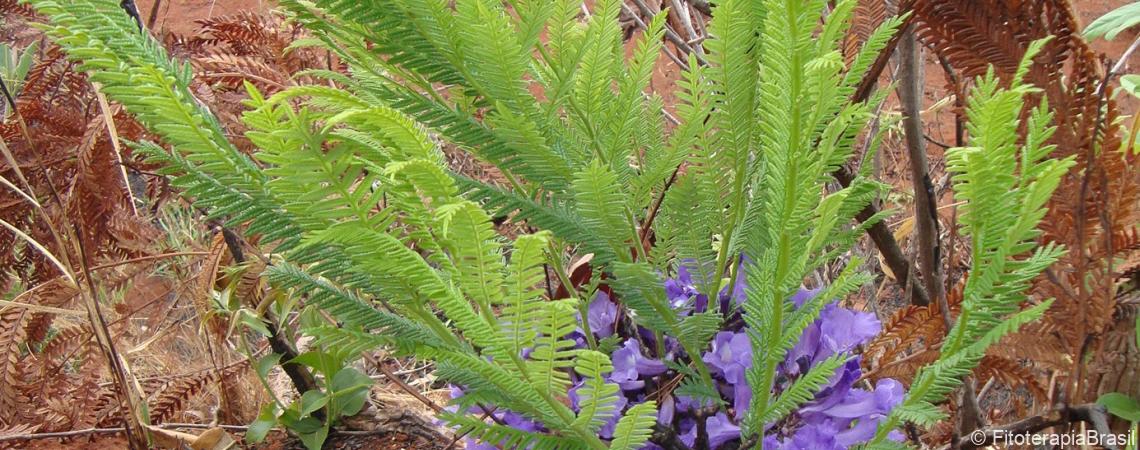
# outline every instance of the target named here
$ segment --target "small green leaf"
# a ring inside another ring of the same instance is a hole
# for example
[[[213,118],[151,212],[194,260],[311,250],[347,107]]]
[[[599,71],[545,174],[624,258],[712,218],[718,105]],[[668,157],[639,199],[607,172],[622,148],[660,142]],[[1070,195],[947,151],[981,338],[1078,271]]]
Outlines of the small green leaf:
[[[292,414],[284,414],[280,417],[280,421],[283,425],[299,434],[313,433],[323,428],[324,426],[323,422],[313,417],[308,417],[301,419],[292,419],[286,420],[286,416],[292,416]]]
[[[329,361],[331,356],[319,350],[310,350],[296,357],[289,361],[291,363],[300,364],[314,369],[323,373],[331,373],[335,371],[335,368],[330,367]],[[334,370],[327,370],[331,368]]]
[[[263,321],[249,310],[243,309],[238,311],[238,322],[266,337],[270,337],[271,333]]]
[[[277,353],[272,353],[258,360],[256,366],[257,375],[262,378],[266,378],[270,370],[277,365],[282,357],[282,355]]]
[[[1126,92],[1136,97],[1140,98],[1140,75],[1134,74],[1121,76],[1120,82],[1122,89]]]
[[[372,385],[372,380],[368,376],[353,368],[346,368],[337,372],[332,381],[332,389],[335,391],[343,391],[355,388],[366,387]]]
[[[300,416],[305,417],[322,408],[328,403],[328,396],[322,392],[317,390],[310,390],[303,394],[300,401],[301,403]]]
[[[252,443],[257,443],[262,442],[268,433],[278,422],[276,414],[276,404],[270,403],[263,406],[257,419],[249,427],[245,436],[246,441]]]
[[[332,382],[332,389],[335,393],[337,406],[342,416],[352,416],[360,412],[363,408],[368,398],[369,388],[372,384],[372,379],[353,368],[346,368],[338,372]]]
[[[323,427],[311,433],[300,433],[298,436],[308,450],[320,450],[328,435],[328,427]]]
[[[1110,413],[1126,420],[1133,422],[1140,422],[1140,403],[1135,399],[1120,393],[1108,393],[1101,396],[1097,401],[1098,404],[1105,406]]]
[[[1100,17],[1088,25],[1083,33],[1085,38],[1090,41],[1103,36],[1106,40],[1114,40],[1119,33],[1135,25],[1140,24],[1140,2],[1134,2],[1111,11]]]
[[[321,314],[319,309],[312,305],[309,305],[300,312],[300,329],[306,330],[330,324]]]

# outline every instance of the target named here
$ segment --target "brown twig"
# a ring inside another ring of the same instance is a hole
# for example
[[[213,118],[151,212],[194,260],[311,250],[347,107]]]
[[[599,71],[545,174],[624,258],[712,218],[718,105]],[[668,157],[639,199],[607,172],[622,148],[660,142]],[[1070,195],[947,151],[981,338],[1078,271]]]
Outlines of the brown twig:
[[[629,15],[637,26],[643,30],[648,30],[648,25],[639,17],[638,13],[630,9],[624,2],[621,6],[623,12]],[[667,56],[679,67],[686,67],[684,61],[666,49],[663,49],[663,53]],[[670,36],[666,27],[666,36]],[[652,15],[651,11],[647,14]]]
[[[158,13],[160,9],[162,4],[162,0],[155,0],[153,4],[148,17],[147,24],[146,28],[153,30],[158,17]]]
[[[278,321],[275,315],[267,309],[264,313],[267,328],[270,333],[268,339],[273,352],[282,355],[280,366],[290,379],[298,393],[303,394],[309,391],[319,389],[316,379],[305,366],[292,362],[298,355],[292,344],[278,326]],[[243,264],[247,260],[241,248],[242,237],[225,227],[221,227],[223,234],[224,240],[236,264]],[[313,417],[323,420],[324,415],[323,409],[313,413]]]
[[[0,436],[0,442],[26,441],[50,439],[59,439],[97,434],[118,434],[123,433],[127,430],[121,427],[111,427],[109,428],[91,428],[58,432],[34,433],[20,434]],[[248,431],[249,427],[242,425],[219,425],[184,423],[163,423],[155,426],[165,429],[174,429],[178,428],[189,429],[204,429],[221,428],[228,431],[243,432]],[[273,431],[283,431],[274,427]]]
[[[941,264],[941,254],[937,198],[930,177],[920,113],[921,109],[921,89],[919,77],[923,70],[918,57],[918,46],[913,27],[908,27],[901,35],[898,48],[900,60],[899,87],[897,91],[903,111],[903,121],[911,175],[915,194],[915,215],[918,238],[919,260],[926,292],[936,302],[941,314],[946,334],[953,325],[946,296]],[[957,448],[961,437],[984,424],[972,378],[968,377],[964,380],[958,427],[951,441],[952,448]]]
[[[384,366],[382,361],[374,361],[375,365],[388,380],[396,384],[398,388],[412,396],[422,403],[429,407],[436,413],[444,412],[443,408],[417,390],[413,388]]]
[[[910,275],[910,264],[905,256],[887,225],[880,220],[866,230],[883,257],[883,261],[895,276],[895,280],[906,290],[908,278],[912,283],[917,283]],[[832,174],[843,187],[849,186],[854,181],[854,175],[844,166]],[[866,222],[879,213],[879,209],[872,204],[865,207],[855,216],[860,223]],[[912,289],[911,303],[920,306],[925,306],[929,304],[929,300],[924,289]]]
[[[709,64],[700,53],[694,51],[692,47],[673,30],[669,25],[664,26],[665,38],[675,45],[678,49],[686,53],[694,56],[698,63],[705,67]],[[647,6],[643,0],[632,0],[641,12],[641,13],[651,17],[654,15],[653,11]],[[634,13],[635,20],[644,27],[639,17]],[[686,66],[682,63],[678,63],[682,67]],[[623,3],[623,9],[627,7]]]
[[[883,257],[884,262],[904,289],[908,288],[908,280],[914,279],[910,276],[910,265],[886,224],[879,222],[868,228],[867,232]],[[864,75],[852,96],[851,101],[855,103],[867,101],[877,84],[880,75],[887,65],[899,41],[901,33],[893,36]],[[847,167],[840,167],[833,175],[840,184],[845,187],[849,186],[855,176]],[[920,306],[929,305],[929,298],[925,290],[912,287],[911,303]],[[874,205],[868,205],[855,216],[862,223],[879,213],[879,209]],[[909,11],[914,0],[904,0],[899,12]],[[913,15],[906,17],[899,28],[907,29],[913,21]]]

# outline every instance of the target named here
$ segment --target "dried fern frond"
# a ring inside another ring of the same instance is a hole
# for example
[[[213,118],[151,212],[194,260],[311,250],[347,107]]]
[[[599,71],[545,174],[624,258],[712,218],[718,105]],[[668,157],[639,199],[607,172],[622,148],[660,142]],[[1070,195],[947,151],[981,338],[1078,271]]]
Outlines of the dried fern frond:
[[[937,306],[938,305],[919,306],[909,305],[897,311],[886,321],[880,334],[868,344],[866,354],[875,356],[878,364],[889,364],[915,347],[930,348],[940,343],[946,332],[943,317]],[[963,278],[947,295],[947,301],[952,314],[957,313],[960,309],[965,281]]]
[[[0,314],[0,424],[11,426],[22,423],[24,418],[20,417],[21,405],[26,402],[19,390],[23,383],[20,363],[21,347],[27,336],[25,326],[31,315],[30,311],[24,308],[13,308]]]
[[[843,41],[843,52],[846,63],[850,65],[858,51],[876,29],[891,16],[888,10],[887,0],[859,0],[856,4],[852,16],[852,22]]]
[[[979,380],[986,380],[992,378],[1004,384],[1011,389],[1025,387],[1040,401],[1046,401],[1048,397],[1045,386],[1031,368],[1017,361],[997,356],[988,355],[983,358],[975,372]]]
[[[210,370],[163,380],[161,386],[153,391],[147,399],[152,420],[158,423],[170,421],[183,410],[186,404],[210,385],[235,376],[249,368],[248,359],[220,370]]]

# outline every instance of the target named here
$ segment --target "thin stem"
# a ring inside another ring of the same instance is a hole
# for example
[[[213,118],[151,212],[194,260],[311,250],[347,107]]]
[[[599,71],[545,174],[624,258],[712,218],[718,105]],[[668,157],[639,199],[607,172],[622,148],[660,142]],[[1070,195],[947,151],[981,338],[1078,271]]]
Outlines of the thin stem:
[[[597,350],[597,343],[592,331],[589,329],[588,318],[588,304],[589,300],[584,296],[579,296],[576,288],[572,283],[568,274],[561,260],[561,251],[559,245],[551,241],[551,247],[547,253],[547,259],[566,292],[570,295],[579,299],[578,306],[579,312],[582,322],[584,332],[590,349]]]

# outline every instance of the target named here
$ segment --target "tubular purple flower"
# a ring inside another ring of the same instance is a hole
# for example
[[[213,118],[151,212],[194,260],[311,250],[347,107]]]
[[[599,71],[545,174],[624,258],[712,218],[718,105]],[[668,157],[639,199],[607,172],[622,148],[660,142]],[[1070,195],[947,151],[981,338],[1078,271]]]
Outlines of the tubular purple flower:
[[[713,416],[706,419],[706,431],[708,434],[709,444],[710,448],[715,449],[727,442],[741,437],[741,431],[740,427],[732,423],[724,413],[720,412]]]
[[[881,328],[881,324],[874,314],[859,312],[839,307],[833,303],[825,307],[820,317],[821,342],[823,349],[827,351],[827,355],[817,355],[818,360],[832,355],[851,351],[861,343],[867,341],[877,335]]]
[[[641,352],[639,343],[633,339],[627,339],[622,346],[615,350],[611,357],[614,369],[611,373],[609,380],[618,384],[624,390],[635,390],[644,387],[644,381],[639,379],[643,376],[655,376],[665,372],[666,366],[661,361],[645,357]]]
[[[657,417],[657,420],[659,424],[667,426],[671,425],[676,411],[676,403],[672,395],[665,395],[659,402]]]
[[[703,360],[714,374],[722,377],[730,384],[745,383],[744,373],[752,365],[751,344],[746,333],[717,332],[712,343],[711,351],[704,354]]]
[[[698,417],[703,417],[710,450],[718,450],[728,442],[741,439],[739,421],[744,417],[753,394],[745,375],[752,364],[752,346],[746,330],[720,331],[714,335],[709,349],[700,355],[713,376],[715,387],[723,400],[731,400],[732,410],[722,409],[710,417],[698,416],[697,411],[713,404],[712,400],[695,398],[667,390],[652,394],[645,388],[647,383],[668,370],[663,361],[685,357],[676,336],[658,335],[641,326],[635,326],[635,336],[627,336],[610,354],[613,370],[604,378],[621,389],[612,416],[607,418],[597,434],[603,439],[612,439],[616,424],[627,408],[655,395],[658,402],[657,423],[675,429],[680,441],[691,447],[696,441]],[[844,449],[865,443],[873,436],[878,426],[904,397],[902,385],[891,379],[880,380],[872,391],[854,387],[862,374],[859,355],[851,355],[812,399],[793,412],[789,420],[773,424],[763,436],[765,449]],[[823,307],[818,318],[806,328],[778,366],[775,391],[783,390],[821,361],[835,355],[847,355],[880,332],[881,325],[875,315],[843,308],[833,301]],[[605,292],[599,292],[587,307],[587,317],[578,319],[583,327],[566,336],[584,349],[586,332],[602,338],[615,336],[620,308]],[[680,264],[677,277],[664,282],[667,299],[682,317],[707,310],[709,300],[694,284],[691,262]],[[746,278],[741,274],[733,286],[722,289],[717,298],[722,313],[731,313],[745,301]],[[528,432],[545,432],[543,424],[509,411],[499,410],[494,413],[495,418],[511,427]],[[572,374],[573,387],[567,392],[571,409],[577,412],[581,406],[580,390],[587,380]],[[797,308],[819,295],[821,289],[800,289],[787,300]],[[643,354],[642,346],[655,350],[658,338],[664,338],[665,354],[656,359]],[[496,447],[467,440],[470,449],[487,450]],[[452,398],[463,396],[462,388],[452,387]],[[647,443],[641,449],[662,450],[657,444]],[[483,414],[481,407],[468,408],[471,414]],[[891,432],[890,439],[901,439],[901,433]],[[524,349],[524,357],[530,357],[528,349]]]
[[[617,306],[604,291],[599,291],[594,299],[588,307],[587,317],[587,324],[590,330],[599,338],[605,338],[610,336],[614,333],[618,310]]]

